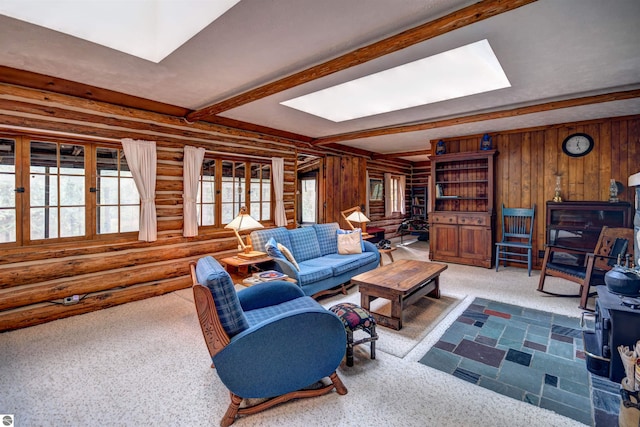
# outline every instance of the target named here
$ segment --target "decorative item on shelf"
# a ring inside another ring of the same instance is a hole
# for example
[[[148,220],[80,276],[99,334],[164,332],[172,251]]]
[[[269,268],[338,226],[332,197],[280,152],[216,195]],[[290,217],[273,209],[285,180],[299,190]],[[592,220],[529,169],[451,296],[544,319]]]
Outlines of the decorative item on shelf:
[[[561,176],[557,174],[556,179],[556,183],[554,195],[553,200],[555,202],[562,202],[561,191]]]
[[[266,256],[266,253],[252,250],[252,246],[244,243],[238,231],[245,231],[259,228],[263,228],[263,225],[251,217],[247,212],[245,206],[243,206],[240,211],[239,215],[223,228],[229,229],[233,229],[239,242],[239,250],[242,250],[237,256],[244,259],[254,259]]]
[[[361,224],[360,228],[362,229],[362,238],[365,238],[369,235],[366,231],[366,223],[371,221],[362,213],[360,205],[341,211],[341,214],[348,224],[353,231],[355,228],[353,222]]]
[[[436,184],[436,196],[437,198],[441,198],[444,196],[443,191],[443,189],[442,184]]]
[[[609,202],[614,203],[615,203],[619,202],[618,193],[618,187],[617,183],[615,179],[611,179],[610,181],[609,192]]]
[[[445,144],[443,140],[439,140],[436,145],[436,155],[446,154],[446,149]]]
[[[488,134],[484,134],[480,143],[480,150],[491,150],[492,148],[492,139],[490,135]]]

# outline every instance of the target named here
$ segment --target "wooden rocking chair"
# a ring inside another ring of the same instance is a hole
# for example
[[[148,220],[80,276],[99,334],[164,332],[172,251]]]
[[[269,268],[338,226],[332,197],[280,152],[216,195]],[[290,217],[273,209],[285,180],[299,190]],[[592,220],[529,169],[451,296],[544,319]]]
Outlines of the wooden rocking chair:
[[[580,297],[579,308],[594,311],[587,307],[588,298],[592,295],[589,291],[591,286],[604,285],[604,274],[612,268],[617,262],[618,257],[624,257],[628,253],[633,260],[633,228],[611,228],[604,226],[601,231],[599,238],[593,253],[586,253],[563,247],[549,245],[546,248],[539,282],[538,291],[556,296]],[[577,295],[558,294],[544,290],[545,280],[547,276],[559,277],[580,284],[580,289]],[[558,262],[553,258],[563,253],[572,254],[578,257],[585,257],[584,264],[578,265]]]

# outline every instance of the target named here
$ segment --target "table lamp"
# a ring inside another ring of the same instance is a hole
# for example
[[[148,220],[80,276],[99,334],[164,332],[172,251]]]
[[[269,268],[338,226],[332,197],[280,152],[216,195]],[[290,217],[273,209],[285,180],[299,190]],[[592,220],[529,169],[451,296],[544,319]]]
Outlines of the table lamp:
[[[252,250],[252,246],[244,243],[239,233],[241,231],[263,228],[263,225],[251,217],[246,211],[246,207],[244,205],[240,211],[239,215],[223,228],[229,229],[233,229],[239,242],[239,247],[241,251],[238,255],[239,258],[250,259],[262,257],[266,255],[266,253]]]
[[[357,207],[350,208],[340,212],[352,230],[355,228],[352,222],[359,223],[361,226],[363,239],[369,235],[366,231],[366,223],[371,221],[362,213],[360,206],[355,206]],[[348,212],[350,214],[347,216]]]

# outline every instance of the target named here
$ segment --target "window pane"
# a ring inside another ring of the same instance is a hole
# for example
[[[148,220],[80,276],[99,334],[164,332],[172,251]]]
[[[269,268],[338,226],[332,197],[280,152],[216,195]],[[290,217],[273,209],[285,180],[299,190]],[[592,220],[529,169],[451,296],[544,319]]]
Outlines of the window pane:
[[[0,208],[15,207],[15,175],[12,173],[0,173]]]
[[[120,192],[121,199],[120,202],[122,204],[139,204],[140,202],[139,194],[133,178],[129,178],[121,177],[120,184],[121,187]]]
[[[0,139],[0,173],[15,173],[15,141],[8,139]]]
[[[118,233],[118,210],[117,206],[101,206],[98,210],[98,228],[97,232],[101,234],[112,233]]]
[[[14,209],[0,209],[0,243],[7,243],[16,241],[16,214]]]
[[[85,234],[85,224],[84,207],[62,207],[60,210],[60,229],[61,227],[60,237],[68,237],[81,236]]]
[[[99,204],[103,205],[106,204],[113,205],[117,205],[118,201],[118,178],[104,177],[98,177],[98,194]]]
[[[60,187],[61,197],[60,204],[63,206],[84,206],[85,202],[85,181],[84,176],[70,176],[60,175]]]
[[[32,141],[30,144],[31,155],[30,160],[31,167],[30,171],[33,173],[48,173],[57,174],[58,171],[57,166],[57,144],[53,143],[39,142]]]
[[[198,207],[198,216],[200,219],[199,225],[207,226],[208,225],[215,225],[214,218],[214,212],[212,204],[204,204]]]
[[[58,206],[57,187],[57,175],[36,175],[32,174],[30,180],[30,196],[31,206]]]
[[[317,201],[316,188],[316,179],[305,179],[301,181],[302,193],[302,222],[307,223],[316,223],[316,205]]]
[[[271,219],[270,214],[270,202],[263,202],[262,205],[262,219],[263,221],[267,221]]]
[[[30,238],[33,240],[49,238],[58,238],[58,210],[49,208],[31,208],[30,223],[31,229]]]
[[[60,174],[80,175],[84,176],[84,171],[85,167],[84,156],[85,150],[83,146],[77,145],[61,144],[60,149]]]
[[[121,219],[120,217],[121,227],[120,232],[126,232],[139,231],[139,226],[140,208],[137,204],[136,206],[122,206],[121,209]]]

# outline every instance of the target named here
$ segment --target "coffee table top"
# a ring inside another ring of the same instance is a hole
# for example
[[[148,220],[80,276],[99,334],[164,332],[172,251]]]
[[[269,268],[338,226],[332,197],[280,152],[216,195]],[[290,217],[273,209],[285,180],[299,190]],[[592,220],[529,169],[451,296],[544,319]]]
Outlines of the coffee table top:
[[[443,271],[447,269],[448,265],[440,263],[404,259],[395,261],[395,262],[358,275],[351,279],[352,283],[369,287],[376,287],[388,289],[400,292],[405,292],[410,290],[420,284],[430,280],[436,277]]]

